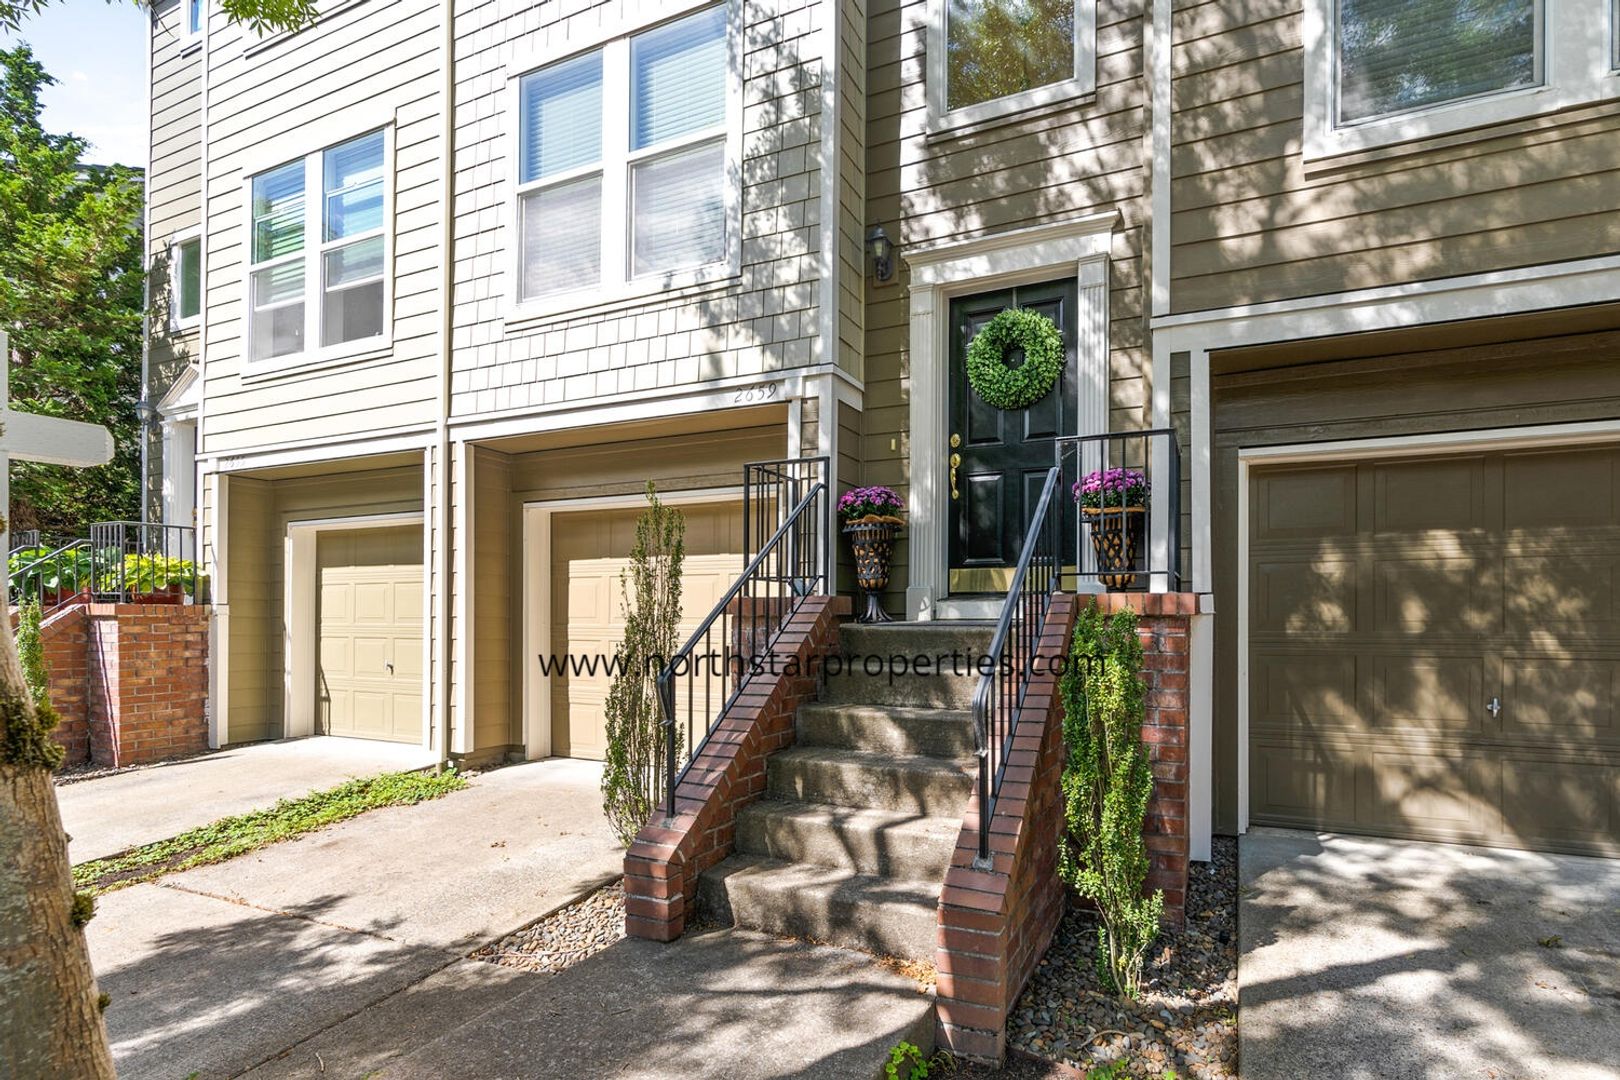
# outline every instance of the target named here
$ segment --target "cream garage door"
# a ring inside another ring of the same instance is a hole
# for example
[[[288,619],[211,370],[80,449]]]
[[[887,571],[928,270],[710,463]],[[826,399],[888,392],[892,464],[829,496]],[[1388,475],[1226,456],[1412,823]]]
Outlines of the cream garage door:
[[[1581,853],[1620,853],[1620,449],[1585,448],[1281,468],[1253,474],[1249,528],[1249,709],[1251,819],[1264,823]]]
[[[612,657],[621,642],[624,620],[620,575],[627,569],[640,509],[554,514],[551,529],[551,655],[593,660]],[[739,501],[680,507],[686,520],[681,639],[685,639],[709,613],[737,577],[742,567],[742,521]],[[553,754],[596,759],[606,756],[605,705],[612,679],[600,666],[594,674],[587,670],[550,679]]]
[[[317,725],[323,734],[409,742],[422,741],[423,568],[421,527],[324,531],[317,540],[319,656],[317,676]]]

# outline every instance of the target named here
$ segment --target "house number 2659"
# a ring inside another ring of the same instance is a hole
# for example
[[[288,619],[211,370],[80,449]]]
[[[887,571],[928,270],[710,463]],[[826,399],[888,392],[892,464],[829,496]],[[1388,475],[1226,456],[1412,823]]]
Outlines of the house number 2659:
[[[752,404],[774,400],[780,396],[781,389],[779,383],[765,383],[736,390],[733,400],[735,404]]]

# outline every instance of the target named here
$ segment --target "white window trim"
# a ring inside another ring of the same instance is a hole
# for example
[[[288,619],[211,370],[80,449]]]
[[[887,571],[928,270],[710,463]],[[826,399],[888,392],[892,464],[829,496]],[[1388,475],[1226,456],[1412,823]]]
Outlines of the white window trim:
[[[174,232],[168,239],[166,249],[168,272],[169,329],[173,332],[181,332],[195,329],[202,323],[201,314],[206,296],[205,257],[202,229],[198,225]],[[199,281],[199,310],[196,315],[185,317],[180,316],[180,301],[181,289],[179,252],[184,245],[193,240],[198,241]]]
[[[742,0],[723,0],[727,11],[727,88],[724,132],[713,128],[638,150],[629,149],[630,37],[715,5],[707,1],[666,6],[644,5],[645,21],[628,20],[613,27],[611,36],[597,36],[586,49],[573,40],[568,52],[532,55],[508,67],[502,112],[515,118],[505,138],[510,166],[504,210],[503,233],[510,238],[504,296],[507,325],[546,319],[588,308],[601,309],[634,303],[648,297],[735,280],[741,276],[741,147],[743,63]],[[707,266],[639,278],[631,277],[630,170],[635,162],[662,156],[724,138],[725,176],[723,190],[727,234],[725,259]],[[600,49],[603,53],[603,150],[599,162],[527,183],[520,183],[521,141],[521,79],[543,68]],[[602,180],[602,279],[596,286],[524,300],[521,293],[522,260],[521,197],[524,193],[600,173]]]
[[[1305,0],[1303,35],[1305,50],[1305,94],[1303,158],[1306,162],[1321,161],[1397,145],[1406,153],[1423,147],[1406,145],[1478,128],[1477,138],[1494,137],[1491,127],[1620,97],[1620,77],[1612,48],[1593,49],[1593,28],[1603,28],[1597,39],[1613,42],[1613,0],[1543,0],[1539,41],[1541,52],[1541,81],[1539,85],[1490,93],[1345,124],[1337,123],[1336,0]]]
[[[208,0],[201,0],[201,9],[198,29],[192,30],[189,17],[191,0],[181,0],[178,6],[179,28],[179,35],[182,54],[188,54],[200,48],[202,44],[208,17]]]
[[[358,128],[343,136],[322,140],[318,147],[304,154],[268,163],[243,172],[243,251],[241,351],[244,377],[300,372],[333,365],[390,356],[393,345],[395,128],[392,122]],[[329,248],[352,243],[374,234],[324,242],[324,185],[323,154],[328,150],[376,131],[383,134],[383,267],[382,334],[329,346],[321,345],[323,253]],[[252,357],[252,280],[254,272],[280,261],[290,261],[304,259],[305,349],[301,352],[260,359]],[[255,177],[280,166],[303,161],[305,181],[305,241],[300,253],[258,263],[253,262],[253,236],[252,187]]]
[[[927,11],[926,45],[927,129],[930,136],[976,126],[1094,94],[1096,89],[1096,0],[1075,0],[1074,33],[1074,78],[953,110],[947,110],[946,23],[950,0],[929,0]]]

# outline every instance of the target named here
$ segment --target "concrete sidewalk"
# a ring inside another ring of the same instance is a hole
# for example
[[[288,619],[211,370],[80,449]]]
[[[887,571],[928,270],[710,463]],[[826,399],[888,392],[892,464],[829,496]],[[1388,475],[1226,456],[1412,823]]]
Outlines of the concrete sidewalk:
[[[889,1047],[903,1039],[930,1050],[933,1042],[933,999],[911,980],[885,969],[864,954],[738,931],[693,933],[669,945],[628,939],[555,976],[533,976],[496,988],[467,961],[324,1033],[248,1075],[256,1080],[373,1076],[380,1080],[442,1080],[447,1077],[477,1077],[481,1080],[594,1080],[601,1077],[633,1077],[651,1080],[879,1080]]]
[[[91,956],[102,990],[111,996],[107,1019],[120,1078],[235,1076],[435,973],[472,962],[461,959],[472,947],[516,929],[621,873],[622,854],[600,810],[600,767],[588,762],[552,760],[502,769],[473,778],[468,789],[423,804],[377,810],[316,833],[233,860],[106,895],[88,929]],[[497,995],[528,978],[478,962],[475,982]]]
[[[1240,842],[1240,1061],[1244,1080],[1293,1080],[1302,1076],[1360,1080],[1476,1077],[1503,1080],[1613,1080],[1620,1057],[1620,861],[1257,828]]]
[[[180,761],[59,785],[56,790],[70,844],[70,858],[75,864],[119,853],[139,845],[162,840],[231,815],[267,807],[277,800],[335,786],[349,779],[427,767],[436,761],[432,753],[418,746],[328,736],[242,746]]]

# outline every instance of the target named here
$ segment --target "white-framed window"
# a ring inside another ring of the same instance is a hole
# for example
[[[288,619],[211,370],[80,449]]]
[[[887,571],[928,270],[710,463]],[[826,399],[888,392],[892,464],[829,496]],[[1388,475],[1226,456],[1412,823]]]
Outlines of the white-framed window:
[[[390,186],[391,128],[383,127],[257,173],[248,179],[248,356],[252,362],[296,363],[349,356],[386,347],[390,323],[391,195]]]
[[[206,0],[180,0],[181,43],[184,50],[201,44],[206,12]]]
[[[1310,159],[1364,151],[1517,120],[1620,96],[1614,55],[1599,56],[1593,41],[1613,41],[1616,0],[1306,0],[1304,31],[1306,58],[1305,158]]]
[[[169,323],[172,330],[185,330],[199,325],[202,305],[202,242],[200,231],[195,229],[176,234],[167,245],[169,280]]]
[[[927,90],[930,131],[973,125],[1090,94],[1095,92],[1095,0],[929,0],[927,42]]]
[[[592,49],[534,67],[513,78],[517,114],[515,199],[516,262],[510,299],[517,313],[566,309],[734,276],[740,263],[738,93],[734,2],[699,7],[655,26],[620,35]]]

